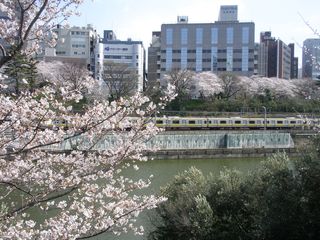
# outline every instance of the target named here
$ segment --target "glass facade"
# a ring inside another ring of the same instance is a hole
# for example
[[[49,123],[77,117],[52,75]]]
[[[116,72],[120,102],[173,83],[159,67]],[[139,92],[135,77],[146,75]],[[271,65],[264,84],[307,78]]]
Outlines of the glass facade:
[[[218,44],[218,28],[211,28],[211,44]]]
[[[170,71],[172,68],[172,48],[166,48],[166,71]]]
[[[233,37],[234,39],[233,28],[232,27],[228,27],[227,30],[227,44],[233,44]]]
[[[196,44],[202,44],[203,42],[203,28],[196,28]]]
[[[186,28],[182,28],[181,31],[181,44],[183,45],[187,45],[188,43],[188,29]]]
[[[196,50],[196,72],[198,72],[202,71],[202,47],[197,47]]]
[[[233,71],[233,47],[227,47],[227,52],[226,67],[226,71]]]
[[[248,71],[249,59],[249,51],[248,47],[242,47],[242,71]]]
[[[187,69],[187,49],[188,48],[185,47],[181,48],[181,69]]]
[[[242,43],[244,44],[248,44],[249,42],[249,27],[243,27],[242,30]]]
[[[168,45],[172,45],[173,41],[173,29],[169,28],[166,30],[166,44]]]
[[[217,62],[218,54],[217,47],[212,47],[211,50],[211,71],[215,72],[216,70],[217,72]]]

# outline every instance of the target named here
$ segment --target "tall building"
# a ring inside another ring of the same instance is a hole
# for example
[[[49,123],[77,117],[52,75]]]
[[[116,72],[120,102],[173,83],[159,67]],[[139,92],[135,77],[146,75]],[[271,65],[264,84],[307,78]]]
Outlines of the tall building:
[[[95,75],[96,70],[95,67],[95,54],[99,40],[99,36],[93,26],[89,24],[87,27],[77,27],[65,28],[58,25],[53,31],[57,36],[57,45],[53,48],[47,47],[45,48],[44,59],[47,61],[59,60],[62,61],[75,63],[84,65]]]
[[[271,36],[271,32],[270,31],[266,32],[261,32],[260,36],[259,57],[259,75],[267,77],[275,77],[287,79],[291,79],[291,60],[292,56],[291,52],[291,48],[282,41]]]
[[[212,23],[189,23],[187,17],[178,17],[178,22],[174,24],[162,24],[161,29],[161,33],[159,37],[161,43],[160,48],[160,79],[167,72],[173,70],[186,69],[197,72],[206,71],[211,71],[219,74],[225,72],[231,72],[240,75],[251,76],[254,72],[254,50],[255,46],[254,39],[254,31],[255,27],[253,22],[239,22],[237,16],[237,6],[221,6],[219,17],[219,21]],[[157,65],[158,58],[154,58],[152,63],[150,61],[148,67]],[[149,50],[156,51],[153,45]]]
[[[161,32],[157,31],[158,32],[152,32],[152,40],[149,48],[148,49],[148,67],[147,80],[147,84],[153,86],[157,83],[155,82],[160,79],[160,71],[161,65],[160,67],[161,59]]]
[[[303,42],[302,65],[302,77],[306,78],[310,78],[314,80],[320,80],[320,39],[318,38],[316,39],[307,39]]]
[[[291,65],[291,69],[290,78],[293,79],[297,79],[298,77],[298,58],[296,57],[294,57],[295,51],[294,45],[295,44],[291,43],[288,45],[291,50],[291,59],[290,57]]]
[[[143,91],[146,73],[145,70],[146,67],[145,51],[142,41],[134,41],[129,38],[127,41],[122,41],[117,39],[116,36],[112,30],[105,30],[104,33],[104,37],[101,42],[100,47],[103,51],[99,51],[103,54],[103,62],[111,61],[112,62],[127,65],[129,69],[134,70],[138,77],[137,87],[137,91]],[[101,73],[103,70],[103,63],[101,66]]]

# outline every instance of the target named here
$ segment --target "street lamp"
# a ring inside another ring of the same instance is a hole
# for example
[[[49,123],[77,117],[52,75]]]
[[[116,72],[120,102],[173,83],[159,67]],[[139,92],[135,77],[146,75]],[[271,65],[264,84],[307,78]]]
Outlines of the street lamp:
[[[266,131],[267,125],[267,118],[266,107],[264,106],[261,107],[264,109],[264,131]]]

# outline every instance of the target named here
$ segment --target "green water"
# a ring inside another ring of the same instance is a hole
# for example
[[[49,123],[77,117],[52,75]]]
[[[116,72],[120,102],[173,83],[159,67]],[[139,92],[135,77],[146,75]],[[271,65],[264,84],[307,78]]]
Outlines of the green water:
[[[233,159],[207,159],[181,160],[183,159],[175,160],[156,160],[145,162],[139,164],[139,171],[127,170],[127,172],[124,172],[125,175],[134,179],[145,178],[152,174],[154,177],[152,181],[152,185],[148,188],[147,193],[152,194],[159,193],[160,187],[165,185],[174,178],[175,175],[184,171],[188,169],[193,166],[199,169],[206,175],[210,173],[217,174],[226,167],[227,168],[234,168],[239,170],[244,173],[257,167],[259,163],[262,159],[256,159],[252,158],[248,159],[240,158],[235,158]],[[108,234],[104,235],[94,238],[94,240],[130,240],[147,239],[143,236],[135,236],[130,233],[126,234],[122,234],[121,236],[116,236]],[[151,227],[149,219],[151,212],[143,212],[139,217],[137,222],[139,225],[143,225],[146,232],[146,234]]]

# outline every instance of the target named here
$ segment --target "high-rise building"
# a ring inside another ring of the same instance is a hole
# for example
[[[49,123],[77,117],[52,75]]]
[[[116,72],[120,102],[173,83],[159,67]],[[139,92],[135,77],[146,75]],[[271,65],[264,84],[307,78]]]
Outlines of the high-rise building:
[[[146,66],[145,65],[146,60],[145,57],[145,50],[142,41],[134,41],[130,38],[126,41],[117,40],[116,36],[112,30],[105,30],[104,33],[104,37],[101,42],[100,47],[103,50],[99,51],[103,54],[103,62],[107,62],[107,61],[125,65],[130,69],[134,71],[138,76],[137,91],[143,91],[145,79],[146,72],[145,71]],[[103,70],[103,63],[101,66],[101,73]]]
[[[291,65],[293,64],[291,60],[292,57],[291,48],[282,41],[271,36],[271,32],[269,31],[267,32],[261,32],[260,36],[259,57],[259,64],[258,68],[259,70],[258,74],[262,76],[269,77],[275,77],[287,79],[291,79]]]
[[[298,58],[296,57],[294,57],[295,52],[295,48],[293,43],[291,43],[288,45],[291,50],[291,59],[290,57],[291,65],[291,70],[290,77],[291,79],[295,79],[298,78]]]
[[[45,47],[44,54],[43,56],[38,56],[41,58],[43,57],[45,61],[52,61],[56,60],[66,62],[68,62],[85,65],[93,74],[95,76],[96,69],[95,68],[95,54],[99,40],[99,36],[93,26],[89,24],[87,27],[76,27],[76,26],[69,28],[61,27],[59,24],[53,31],[57,37],[57,42],[54,48],[49,47]]]
[[[320,80],[320,39],[318,38],[316,39],[306,39],[303,43],[302,64],[302,77],[307,78],[309,78],[315,80]]]
[[[152,32],[152,40],[149,48],[148,49],[148,63],[147,84],[153,86],[155,85],[156,81],[160,79],[160,73],[161,53],[161,32],[157,31],[158,32]]]
[[[186,69],[197,72],[206,71],[211,71],[216,73],[231,72],[240,75],[250,76],[254,74],[254,50],[255,46],[254,39],[254,31],[255,27],[253,22],[239,22],[237,16],[237,6],[221,6],[219,17],[219,21],[212,23],[189,23],[187,17],[178,17],[178,22],[174,24],[162,24],[161,29],[161,34],[159,34],[160,44],[160,58],[153,58],[152,62],[149,61],[148,66],[156,66],[160,59],[160,67],[157,72],[157,78],[160,71],[160,78],[167,72],[173,70]],[[150,51],[157,51],[152,44]]]

